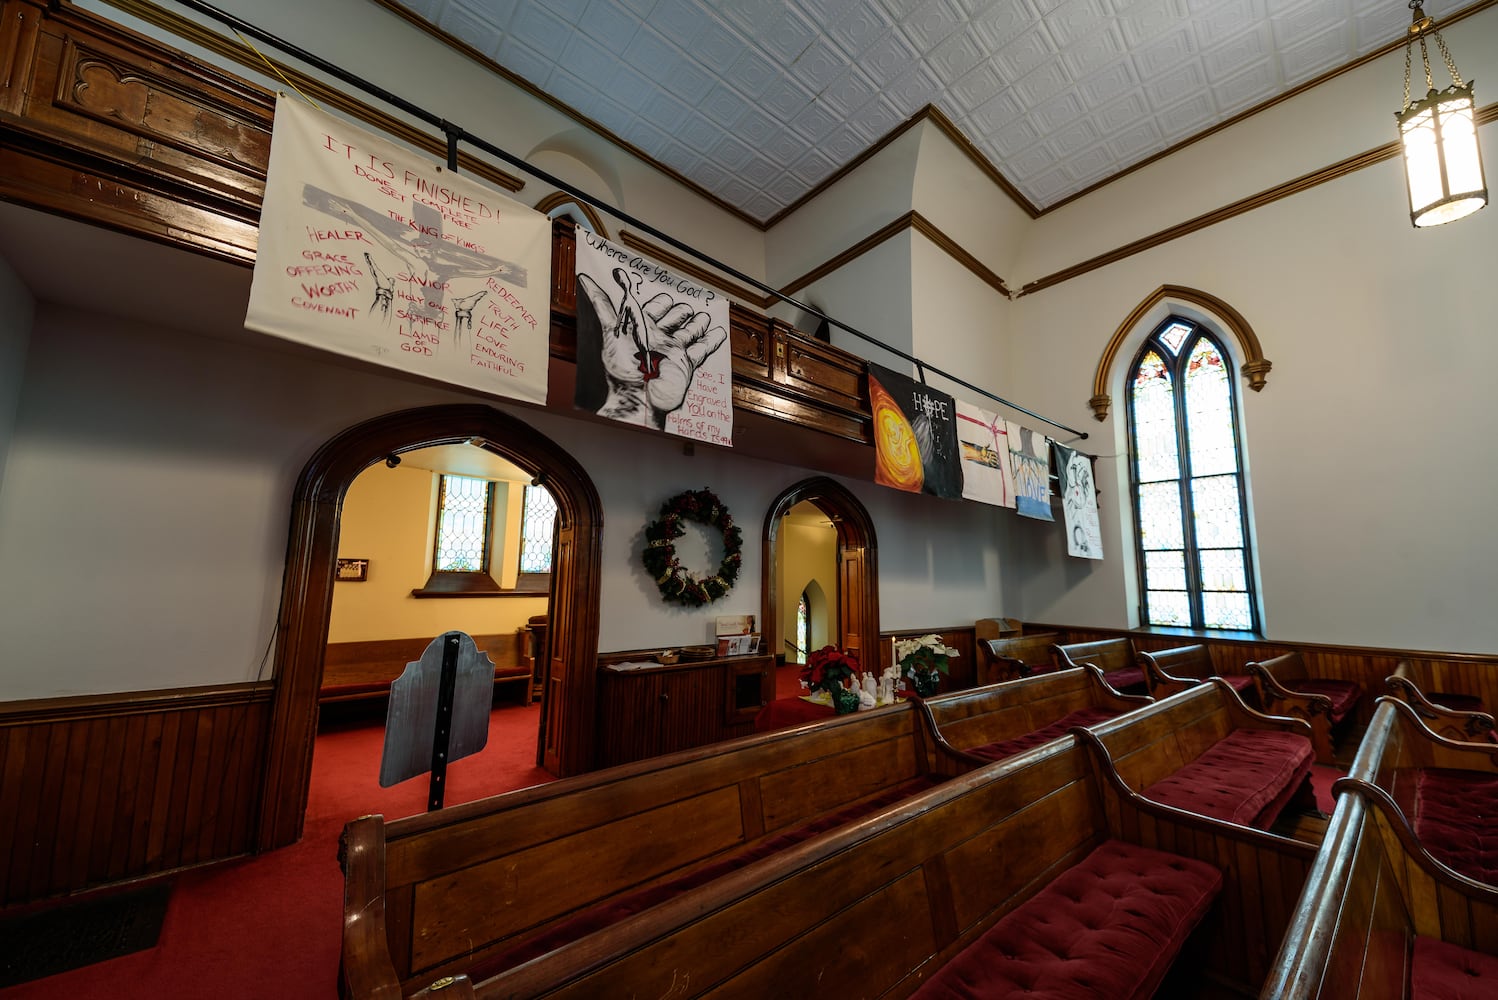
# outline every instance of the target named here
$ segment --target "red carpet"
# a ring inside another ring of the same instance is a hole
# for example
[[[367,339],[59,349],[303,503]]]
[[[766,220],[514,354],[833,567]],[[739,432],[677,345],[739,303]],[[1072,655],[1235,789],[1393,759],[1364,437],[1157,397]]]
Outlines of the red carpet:
[[[389,819],[424,811],[429,781],[424,774],[387,790],[378,787],[378,775],[383,719],[373,725],[342,724],[320,735],[315,749],[309,806],[303,841],[265,855],[178,876],[157,947],[0,991],[5,1000],[108,997],[123,1000],[170,997],[185,1000],[249,1000],[335,997],[342,913],[342,878],[336,862],[338,836],[345,822],[360,815],[381,812]],[[539,707],[507,705],[493,710],[487,749],[448,768],[447,804],[453,804],[550,780],[550,774],[534,766]]]

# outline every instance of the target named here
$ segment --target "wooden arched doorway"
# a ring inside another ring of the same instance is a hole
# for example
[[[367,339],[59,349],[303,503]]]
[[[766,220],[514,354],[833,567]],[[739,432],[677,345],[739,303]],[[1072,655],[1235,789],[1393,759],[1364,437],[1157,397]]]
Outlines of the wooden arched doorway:
[[[838,583],[836,644],[856,653],[862,663],[878,667],[879,614],[877,580],[877,543],[872,520],[859,500],[844,487],[828,477],[814,477],[791,486],[776,498],[767,512],[763,536],[761,625],[773,652],[781,651],[781,637],[776,634],[780,603],[779,585],[775,559],[777,535],[784,515],[802,501],[811,502],[827,514],[837,532]]]
[[[559,446],[518,419],[485,405],[450,405],[396,412],[352,427],[325,443],[305,466],[295,489],[275,655],[276,682],[257,835],[258,850],[266,850],[292,843],[300,838],[307,800],[332,593],[342,503],[350,485],[362,470],[401,450],[482,438],[487,448],[541,477],[557,502],[559,520],[552,577],[550,640],[545,719],[545,766],[562,777],[588,769],[593,758],[594,670],[597,655],[602,507],[597,492],[583,468]]]

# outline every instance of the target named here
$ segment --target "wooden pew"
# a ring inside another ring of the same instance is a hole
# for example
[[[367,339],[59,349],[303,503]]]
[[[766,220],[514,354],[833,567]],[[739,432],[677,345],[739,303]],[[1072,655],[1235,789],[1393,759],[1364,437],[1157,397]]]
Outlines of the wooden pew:
[[[384,697],[388,695],[391,683],[400,676],[409,662],[419,660],[433,637],[417,638],[331,643],[326,647],[323,672],[318,695],[319,703],[325,703]],[[533,663],[521,650],[515,634],[473,634],[478,649],[490,656],[495,665],[495,685],[512,684],[517,686],[523,704],[531,704]]]
[[[902,807],[840,828],[498,976],[472,984],[478,998],[670,997],[674,1000],[782,997],[927,997],[945,975],[1000,977],[981,984],[985,993],[1003,997],[1024,988],[1054,986],[1047,975],[1084,973],[1111,998],[1147,993],[1171,956],[1143,935],[1128,939],[1129,948],[1098,931],[1119,921],[1152,919],[1156,911],[1138,908],[1127,893],[1147,883],[1153,864],[1090,883],[1086,893],[1048,892],[1080,864],[1092,865],[1095,849],[1163,851],[1181,871],[1221,871],[1223,886],[1157,996],[1180,996],[1208,977],[1242,993],[1255,988],[1269,954],[1254,959],[1244,941],[1245,928],[1264,922],[1272,935],[1286,920],[1312,856],[1309,846],[1234,829],[1215,836],[1163,822],[1149,829],[1124,829],[1126,808],[1109,817],[1092,765],[1073,740],[1061,740],[956,778],[908,800]],[[1117,906],[1098,906],[1100,922],[1071,920],[1066,901],[1099,891],[1120,893]],[[1232,969],[1202,968],[1204,957],[1232,955]],[[1160,920],[1160,929],[1190,930],[1190,918]]]
[[[1318,763],[1335,764],[1335,746],[1334,731],[1353,721],[1355,707],[1361,695],[1361,687],[1354,682],[1310,677],[1300,652],[1292,652],[1261,661],[1249,661],[1244,669],[1255,678],[1260,705],[1266,712],[1289,715],[1304,719],[1311,724]]]
[[[940,749],[914,703],[903,703],[798,729],[753,736],[616,767],[388,823],[375,815],[348,824],[342,853],[346,883],[342,985],[348,997],[410,994],[442,976],[494,971],[597,931],[694,885],[729,875],[761,854],[774,853],[973,768],[970,762]]]
[[[1421,857],[1406,850],[1404,841],[1388,837],[1380,810],[1352,788],[1344,787],[1288,931],[1260,993],[1261,1000],[1404,1000],[1411,997],[1498,996],[1498,891],[1426,867]]]
[[[1412,870],[1405,885],[1408,899],[1425,899],[1437,892],[1441,880],[1498,886],[1498,848],[1491,844],[1492,819],[1498,812],[1498,749],[1490,743],[1465,743],[1448,740],[1431,731],[1408,704],[1387,696],[1378,699],[1374,716],[1349,775],[1334,784],[1334,791],[1358,793],[1376,811],[1391,857],[1401,851],[1420,860],[1419,868],[1440,877],[1417,877]]]
[[[1393,695],[1410,706],[1432,731],[1449,739],[1466,742],[1498,742],[1498,733],[1494,732],[1495,717],[1483,711],[1480,700],[1472,696],[1441,693],[1427,695],[1416,685],[1409,661],[1405,660],[1397,665],[1394,673],[1386,679],[1386,684]]]
[[[1092,666],[1044,674],[927,699],[922,702],[939,745],[980,765],[1012,755],[1052,739],[1065,738],[1072,727],[1093,724],[1152,703],[1148,697],[1118,694],[1104,679],[1100,670]]]
[[[1123,693],[1142,694],[1147,692],[1144,674],[1138,663],[1138,656],[1131,640],[1126,637],[1085,642],[1053,645],[1052,650],[1058,668],[1065,669],[1090,664],[1099,668],[1112,686]]]
[[[1309,770],[1313,755],[1309,726],[1301,720],[1263,715],[1245,706],[1234,690],[1218,677],[1119,720],[1076,731],[1095,752],[1100,771],[1111,788],[1133,800],[1140,811],[1163,816],[1165,810],[1188,811],[1219,822],[1267,828],[1294,796],[1310,802]]]
[[[977,682],[980,686],[1008,681],[1056,670],[1051,649],[1059,636],[1054,631],[1003,638],[980,639],[978,645],[984,656],[978,672]]]
[[[1160,699],[1201,683],[1210,676],[1220,676],[1241,696],[1246,698],[1254,685],[1254,678],[1246,674],[1219,674],[1213,663],[1208,649],[1203,643],[1150,652],[1141,652],[1138,658],[1145,677],[1146,685],[1152,697]],[[1255,693],[1253,700],[1258,701]]]

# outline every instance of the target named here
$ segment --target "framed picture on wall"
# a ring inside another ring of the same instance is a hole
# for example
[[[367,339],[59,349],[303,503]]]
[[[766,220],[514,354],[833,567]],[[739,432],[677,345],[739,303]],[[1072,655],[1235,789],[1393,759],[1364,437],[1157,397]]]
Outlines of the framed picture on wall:
[[[338,558],[336,562],[335,581],[342,582],[366,582],[370,559],[344,558]]]

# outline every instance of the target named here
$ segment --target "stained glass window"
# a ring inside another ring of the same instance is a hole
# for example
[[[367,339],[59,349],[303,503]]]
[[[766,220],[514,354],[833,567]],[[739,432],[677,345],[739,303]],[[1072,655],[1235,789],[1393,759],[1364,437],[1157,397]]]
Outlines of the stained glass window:
[[[798,661],[804,663],[808,652],[810,642],[809,633],[809,602],[807,593],[803,591],[798,602],[796,617],[796,635],[797,657]]]
[[[1142,618],[1147,624],[1208,629],[1257,630],[1246,522],[1246,508],[1231,374],[1221,345],[1204,326],[1173,316],[1159,326],[1137,354],[1129,397],[1130,446],[1133,461],[1135,514],[1143,596]]]
[[[554,529],[557,507],[554,499],[544,487],[526,484],[524,491],[519,566],[519,573],[550,573],[552,565]]]
[[[493,485],[486,480],[458,475],[441,475],[440,480],[434,567],[436,572],[488,572],[490,521],[493,508]]]

